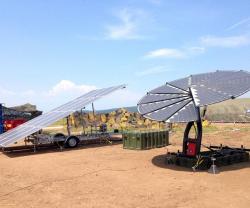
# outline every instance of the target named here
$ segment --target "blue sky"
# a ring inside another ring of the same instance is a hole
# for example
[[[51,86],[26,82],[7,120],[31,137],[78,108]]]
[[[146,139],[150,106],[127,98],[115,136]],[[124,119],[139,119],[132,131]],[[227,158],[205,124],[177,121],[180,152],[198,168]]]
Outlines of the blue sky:
[[[205,0],[201,1],[167,0],[128,0],[124,1],[112,0],[103,1],[83,0],[0,0],[0,70],[1,74],[0,91],[0,101],[8,106],[21,104],[29,102],[37,104],[39,108],[46,111],[92,89],[119,84],[128,84],[127,90],[108,97],[97,103],[97,108],[105,108],[135,105],[140,98],[150,89],[169,81],[191,74],[212,71],[219,69],[228,70],[250,70],[250,1]]]

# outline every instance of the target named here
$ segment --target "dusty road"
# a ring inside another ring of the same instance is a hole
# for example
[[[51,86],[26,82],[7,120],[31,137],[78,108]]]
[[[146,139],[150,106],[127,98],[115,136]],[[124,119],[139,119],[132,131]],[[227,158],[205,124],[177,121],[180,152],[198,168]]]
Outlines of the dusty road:
[[[164,154],[168,151],[173,151],[180,147],[181,142],[178,133],[172,136],[171,141],[174,144],[166,148],[143,151],[123,150],[121,144],[109,146],[90,146],[86,148],[60,152],[54,151],[32,154],[17,154],[10,157],[0,153],[0,208],[13,207],[21,207],[25,208],[34,207],[45,208],[50,207],[57,208],[79,208],[100,207],[117,208],[122,207],[129,208],[142,207],[162,208],[201,207],[224,207],[241,208],[250,206],[250,163],[243,163],[229,167],[221,168],[221,173],[217,175],[212,175],[205,172],[192,172],[186,169],[172,167],[164,165]],[[218,134],[213,133],[205,135],[204,143],[209,143],[217,137],[216,143],[243,144],[250,146],[250,135],[244,131],[231,131],[228,133],[225,132]]]

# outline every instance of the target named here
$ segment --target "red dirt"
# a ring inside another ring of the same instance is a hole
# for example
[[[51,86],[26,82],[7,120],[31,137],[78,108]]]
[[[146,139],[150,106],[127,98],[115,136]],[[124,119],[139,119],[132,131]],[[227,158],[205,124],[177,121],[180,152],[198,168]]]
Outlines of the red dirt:
[[[164,165],[164,156],[167,151],[175,151],[180,148],[181,143],[180,134],[173,133],[170,141],[174,144],[165,148],[140,151],[126,150],[122,149],[122,145],[96,146],[90,146],[70,151],[54,151],[23,154],[17,154],[9,156],[0,153],[0,208],[13,207],[36,207],[40,208],[54,207],[67,208],[71,207],[78,208],[100,207],[117,208],[121,207],[130,208],[136,207],[141,208],[149,207],[154,208],[182,208],[191,207],[195,208],[226,207],[248,208],[250,203],[250,182],[249,178],[250,174],[250,163],[245,163],[234,165],[228,167],[220,168],[221,173],[217,175],[211,175],[205,171],[201,172],[193,172],[187,169]],[[207,144],[211,143],[218,144],[222,143],[230,145],[238,146],[242,143],[250,147],[249,131],[230,131],[206,133],[204,137],[204,143]]]

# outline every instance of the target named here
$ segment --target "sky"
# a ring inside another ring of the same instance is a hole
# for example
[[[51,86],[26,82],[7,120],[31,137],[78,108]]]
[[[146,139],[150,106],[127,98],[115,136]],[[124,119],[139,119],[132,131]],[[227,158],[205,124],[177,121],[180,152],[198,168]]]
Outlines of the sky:
[[[114,0],[99,1],[92,0],[0,0],[0,102],[8,106],[12,106],[27,103],[36,104],[40,110],[46,111],[94,89],[127,83],[127,89],[115,93],[97,102],[96,109],[103,109],[136,105],[140,98],[149,90],[170,81],[193,74],[221,70],[250,70],[250,5],[249,0],[230,1],[226,0],[205,0],[201,1],[193,0],[128,0],[124,1]]]

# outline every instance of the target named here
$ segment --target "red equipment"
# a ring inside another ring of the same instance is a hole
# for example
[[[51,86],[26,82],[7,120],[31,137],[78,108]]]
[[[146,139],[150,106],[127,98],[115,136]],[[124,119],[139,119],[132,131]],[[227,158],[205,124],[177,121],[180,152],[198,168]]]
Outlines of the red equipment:
[[[183,145],[183,154],[192,157],[196,157],[200,152],[201,143],[202,135],[202,123],[200,119],[199,121],[195,122],[189,122],[186,127],[184,134]],[[194,127],[196,132],[195,138],[190,138],[189,134],[192,127]]]
[[[7,131],[12,129],[26,122],[26,120],[24,119],[15,119],[11,120],[4,120],[4,131]]]
[[[187,150],[186,155],[191,156],[196,156],[196,141],[191,141],[189,140],[187,144]]]

